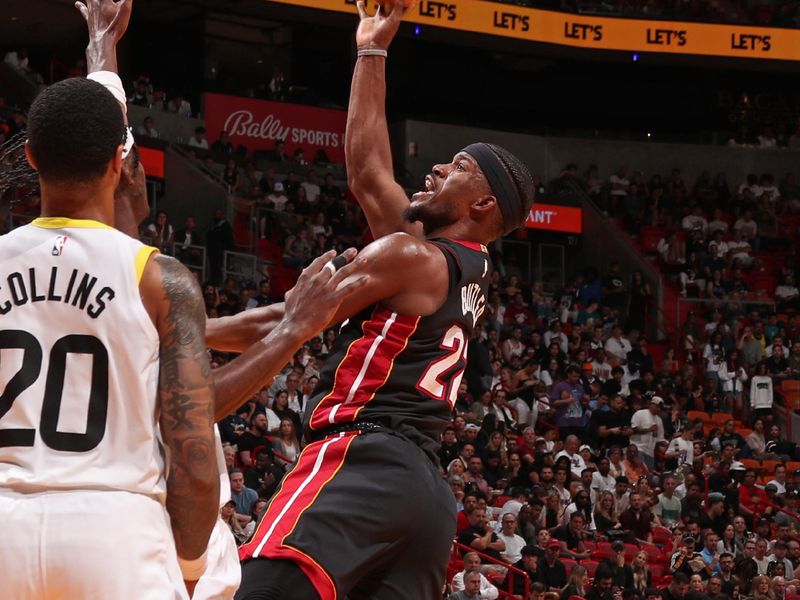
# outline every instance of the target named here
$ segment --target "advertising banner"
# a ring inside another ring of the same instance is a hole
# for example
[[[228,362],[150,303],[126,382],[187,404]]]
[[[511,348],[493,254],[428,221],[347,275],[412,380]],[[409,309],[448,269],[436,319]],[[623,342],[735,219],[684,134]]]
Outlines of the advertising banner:
[[[346,122],[346,111],[327,109],[295,104],[208,93],[205,97],[205,124],[209,141],[216,141],[223,130],[228,132],[234,145],[243,145],[250,150],[270,150],[274,148],[276,140],[283,140],[285,144],[284,151],[291,156],[297,147],[304,148],[306,160],[310,161],[318,150],[323,149],[332,162],[344,163],[344,137]]]
[[[538,203],[534,203],[533,207],[530,211],[525,223],[525,227],[532,229],[538,229],[577,234],[582,233],[582,208]]]
[[[800,30],[703,23],[621,18],[580,15],[528,8],[482,0],[421,0],[404,19],[413,23],[566,46],[637,52],[649,52],[789,60],[800,60]],[[264,0],[305,7],[356,13],[356,0]],[[375,10],[375,0],[367,0],[368,10]]]

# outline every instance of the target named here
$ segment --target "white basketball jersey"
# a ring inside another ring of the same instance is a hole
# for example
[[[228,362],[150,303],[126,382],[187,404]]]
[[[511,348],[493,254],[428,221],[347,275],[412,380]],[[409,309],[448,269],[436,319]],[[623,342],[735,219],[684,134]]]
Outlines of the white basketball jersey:
[[[42,217],[0,238],[0,455],[0,487],[22,492],[70,489],[124,490],[163,498],[166,490],[163,451],[157,434],[158,414],[156,401],[159,370],[159,336],[140,298],[139,282],[148,257],[155,250],[97,221]]]

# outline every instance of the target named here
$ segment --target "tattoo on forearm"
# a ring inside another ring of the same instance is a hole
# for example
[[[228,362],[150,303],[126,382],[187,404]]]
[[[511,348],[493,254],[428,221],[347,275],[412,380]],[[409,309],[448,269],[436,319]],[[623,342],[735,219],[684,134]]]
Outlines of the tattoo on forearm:
[[[205,349],[205,313],[200,290],[190,273],[174,259],[158,256],[156,260],[161,270],[163,290],[167,310],[161,328],[159,395],[160,421],[163,438],[170,451],[170,470],[168,482],[167,507],[171,517],[177,548],[182,556],[194,557],[203,552],[217,511],[210,512],[208,507],[215,507],[218,500],[218,489],[213,430],[214,393],[209,362]]]

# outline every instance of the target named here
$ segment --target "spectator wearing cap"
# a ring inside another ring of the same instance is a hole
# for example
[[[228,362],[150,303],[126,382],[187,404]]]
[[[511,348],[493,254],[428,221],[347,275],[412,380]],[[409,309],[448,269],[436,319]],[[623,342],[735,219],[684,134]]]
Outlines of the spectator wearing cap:
[[[621,540],[616,540],[611,544],[612,555],[600,563],[611,575],[614,586],[625,589],[633,586],[633,574],[632,567],[626,562],[625,553],[625,543]]]
[[[453,592],[460,592],[465,590],[465,574],[475,571],[480,577],[479,594],[477,597],[483,600],[494,600],[498,598],[499,592],[497,588],[481,573],[481,560],[479,555],[475,552],[467,552],[464,556],[464,569],[460,572],[455,574],[451,582],[451,588]]]
[[[672,556],[670,560],[670,571],[674,577],[678,573],[682,573],[687,577],[705,568],[705,563],[695,550],[695,538],[691,535],[684,535],[681,540],[681,547]]]
[[[709,494],[705,503],[705,511],[701,514],[699,522],[701,529],[711,529],[717,534],[718,538],[721,537],[726,527],[730,522],[726,515],[724,497],[721,493],[714,492]]]
[[[558,559],[562,546],[558,540],[551,539],[547,544],[543,557],[539,558],[537,566],[538,576],[538,581],[542,583],[548,591],[560,591],[566,585],[567,579],[566,569],[562,562]]]
[[[266,197],[267,202],[272,204],[272,208],[277,211],[283,211],[288,200],[288,198],[285,194],[285,189],[282,182],[276,182],[273,187],[273,190]]]
[[[521,558],[511,566],[524,572],[528,575],[531,584],[539,581],[538,564],[539,559],[537,554],[536,547],[532,545],[526,545],[521,550]],[[525,578],[509,570],[504,581],[500,587],[504,590],[509,590],[514,594],[520,596],[524,596],[525,590]]]
[[[631,426],[633,433],[631,437],[631,443],[637,447],[642,459],[649,469],[653,469],[654,465],[655,446],[657,442],[664,440],[664,426],[659,413],[663,404],[663,399],[658,396],[653,396],[648,403],[648,407],[637,411],[632,415]]]

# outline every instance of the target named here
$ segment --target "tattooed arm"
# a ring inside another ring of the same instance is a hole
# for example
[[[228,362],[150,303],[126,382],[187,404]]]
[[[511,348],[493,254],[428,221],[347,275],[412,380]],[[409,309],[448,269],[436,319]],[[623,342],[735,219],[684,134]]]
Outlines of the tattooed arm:
[[[175,259],[156,254],[148,261],[140,286],[144,304],[156,326],[160,340],[160,367],[158,401],[162,437],[169,450],[169,470],[166,507],[169,512],[178,555],[185,560],[195,560],[205,552],[211,531],[217,518],[219,498],[219,476],[215,454],[214,423],[214,390],[210,366],[204,343],[205,315],[202,294],[192,274]]]

